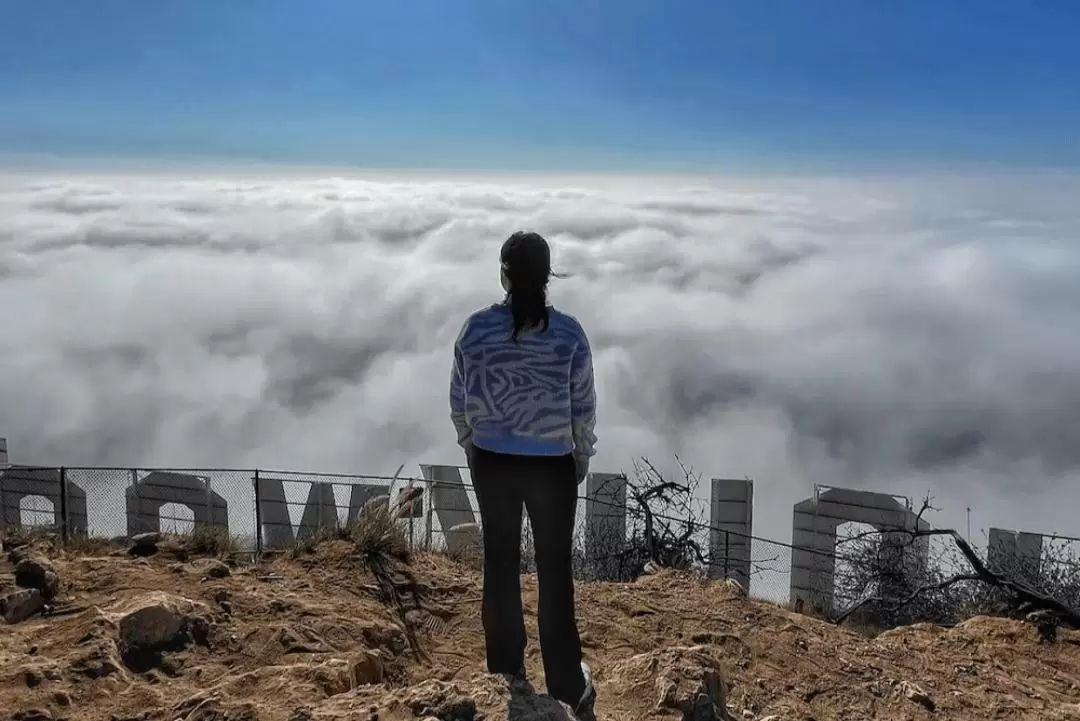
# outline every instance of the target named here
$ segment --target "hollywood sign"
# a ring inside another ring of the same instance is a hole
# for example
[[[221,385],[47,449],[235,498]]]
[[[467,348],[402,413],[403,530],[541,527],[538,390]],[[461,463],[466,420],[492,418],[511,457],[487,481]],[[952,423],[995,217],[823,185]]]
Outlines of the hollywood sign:
[[[845,523],[863,523],[881,530],[886,538],[926,525],[901,498],[883,493],[839,488],[829,488],[793,505],[790,598],[832,608],[838,528]],[[388,486],[381,483],[339,483],[305,480],[266,473],[251,476],[263,548],[286,547],[341,524],[334,486],[349,486],[345,522],[355,519],[365,505],[384,495],[389,503]],[[153,470],[124,488],[127,536],[161,529],[161,508],[175,503],[191,510],[195,527],[229,527],[228,503],[203,475]],[[753,480],[713,479],[711,483],[710,575],[735,579],[749,589],[752,574]],[[0,466],[0,525],[21,526],[23,499],[37,496],[51,501],[54,524],[73,535],[88,533],[87,491],[54,468]],[[604,567],[605,560],[617,555],[618,544],[626,539],[626,479],[617,473],[590,473],[585,483],[586,497],[585,520],[586,550],[608,544],[597,566],[600,578],[615,572]],[[437,518],[450,550],[468,541],[468,533],[455,534],[455,529],[475,529],[476,517],[458,466],[424,465],[420,466],[430,514]],[[990,529],[990,565],[1001,568],[1038,569],[1043,535]],[[293,524],[285,488],[287,483],[303,483],[309,487],[299,524]],[[927,538],[906,546],[916,563],[927,563]],[[423,517],[423,499],[414,504],[410,497],[406,516]],[[430,541],[431,523],[427,521],[424,527]]]

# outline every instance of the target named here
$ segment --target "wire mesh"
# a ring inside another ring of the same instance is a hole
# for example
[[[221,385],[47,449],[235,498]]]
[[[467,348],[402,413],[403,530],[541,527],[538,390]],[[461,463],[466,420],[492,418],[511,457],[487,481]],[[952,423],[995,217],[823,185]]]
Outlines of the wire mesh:
[[[336,474],[321,474],[287,471],[259,470],[254,488],[257,501],[256,515],[260,526],[256,539],[261,550],[277,550],[319,539],[345,530],[358,516],[366,504],[377,498],[396,499],[406,488],[419,487],[416,479]],[[416,533],[416,513],[406,514],[411,542]]]
[[[143,532],[191,534],[207,528],[227,534],[235,551],[262,552],[292,547],[344,531],[372,499],[387,499],[413,547],[447,552],[456,531],[482,532],[475,493],[467,467],[457,467],[458,478],[394,477],[245,469],[159,469],[84,467],[10,466],[0,471],[0,525],[53,533],[66,539],[85,537],[123,541]],[[720,528],[700,520],[708,510],[702,503],[674,516],[661,507],[650,509],[651,518],[669,522],[704,551],[692,564],[715,578],[734,578],[754,597],[785,604],[793,599],[795,552],[812,559],[798,582],[823,592],[828,608],[818,609],[833,617],[851,612],[889,624],[915,620],[952,621],[965,609],[990,607],[998,598],[974,578],[976,569],[954,539],[947,535],[920,536],[878,528],[838,536],[833,547],[809,548]],[[651,555],[641,535],[644,514],[623,496],[593,489],[594,497],[586,497],[586,483],[579,487],[572,556],[575,576],[580,579],[629,580],[640,574]],[[995,571],[1073,607],[1080,606],[1080,538],[1016,534],[1000,549],[989,544],[976,557]],[[521,572],[535,571],[535,543],[527,514],[522,515]]]
[[[75,494],[81,491],[84,505],[86,524],[81,529],[72,524],[72,534],[83,534],[92,538],[121,539],[129,537],[128,524],[128,496],[127,489],[131,486],[136,470],[127,468],[64,468],[68,494]]]

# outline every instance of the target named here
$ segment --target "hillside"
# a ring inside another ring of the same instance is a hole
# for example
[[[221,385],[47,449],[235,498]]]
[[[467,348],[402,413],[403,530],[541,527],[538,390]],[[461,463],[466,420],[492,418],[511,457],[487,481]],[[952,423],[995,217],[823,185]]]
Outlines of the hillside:
[[[313,552],[228,568],[210,559],[178,559],[165,553],[135,559],[121,549],[79,553],[34,549],[53,566],[61,584],[52,614],[0,627],[0,719],[96,721],[378,721],[560,718],[550,699],[517,689],[510,695],[503,680],[483,674],[483,644],[479,615],[480,575],[476,568],[435,554],[419,555],[388,584],[379,582],[354,555],[352,544],[333,540]],[[1040,644],[1033,628],[1018,622],[980,617],[951,629],[918,626],[891,631],[872,639],[766,603],[746,599],[724,585],[663,571],[630,584],[581,584],[578,593],[585,652],[595,668],[602,720],[681,719],[699,689],[719,693],[709,674],[719,670],[729,685],[727,704],[732,719],[760,721],[959,720],[1062,721],[1080,718],[1080,634],[1062,631],[1056,644]],[[524,581],[530,639],[528,668],[531,680],[542,689],[542,673],[536,640],[536,579]],[[14,591],[12,553],[0,565],[0,595]],[[172,644],[172,651],[150,649],[156,640]],[[404,608],[410,632],[403,630],[400,608]]]

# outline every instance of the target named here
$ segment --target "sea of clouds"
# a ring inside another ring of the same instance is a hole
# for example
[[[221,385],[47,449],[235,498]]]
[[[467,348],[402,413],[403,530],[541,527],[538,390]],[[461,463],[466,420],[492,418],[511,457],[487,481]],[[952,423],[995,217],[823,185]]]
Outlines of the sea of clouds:
[[[597,471],[628,469],[643,455],[670,469],[675,453],[705,477],[753,477],[756,481],[755,530],[785,538],[794,502],[811,495],[814,483],[876,489],[920,498],[930,490],[944,510],[934,521],[961,524],[969,505],[978,529],[992,525],[1080,535],[1080,181],[1069,175],[825,179],[338,177],[241,171],[140,174],[10,172],[0,176],[0,436],[8,437],[12,462],[68,465],[225,466],[391,474],[401,464],[462,462],[447,411],[451,346],[467,313],[500,298],[497,252],[506,235],[524,227],[548,236],[564,279],[552,281],[552,302],[581,319],[594,345],[599,404]]]

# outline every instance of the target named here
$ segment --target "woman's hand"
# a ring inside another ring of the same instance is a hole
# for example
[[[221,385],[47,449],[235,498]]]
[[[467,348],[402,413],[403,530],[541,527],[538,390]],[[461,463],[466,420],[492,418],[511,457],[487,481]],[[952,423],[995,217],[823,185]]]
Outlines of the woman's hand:
[[[587,476],[589,471],[590,459],[588,456],[575,458],[575,467],[577,482],[579,485]]]

